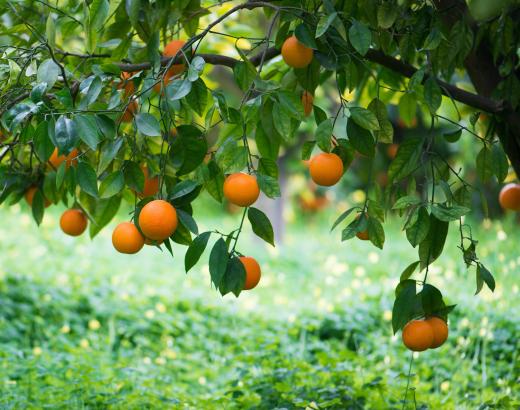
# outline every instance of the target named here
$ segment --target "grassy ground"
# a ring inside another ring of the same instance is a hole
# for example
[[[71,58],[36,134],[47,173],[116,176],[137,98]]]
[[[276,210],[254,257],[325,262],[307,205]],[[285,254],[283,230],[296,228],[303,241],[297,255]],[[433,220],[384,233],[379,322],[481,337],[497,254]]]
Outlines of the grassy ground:
[[[182,268],[183,250],[178,249],[174,259],[151,246],[136,256],[117,255],[110,244],[110,228],[94,240],[66,238],[57,228],[59,213],[48,213],[41,228],[36,228],[25,206],[0,209],[0,408],[105,409],[163,408],[184,409],[256,409],[293,408],[374,409],[401,408],[411,354],[402,347],[399,335],[393,337],[390,324],[393,290],[403,268],[416,259],[416,251],[409,246],[395,221],[389,228],[384,252],[358,240],[340,243],[338,234],[327,233],[337,209],[314,219],[301,219],[289,226],[285,244],[272,250],[245,233],[240,243],[241,252],[253,255],[262,263],[263,275],[260,287],[235,299],[232,295],[222,298],[210,286],[206,255],[187,277]],[[517,244],[520,234],[512,220],[480,226],[474,233],[480,240],[480,255],[499,283],[493,295],[486,289],[476,297],[474,273],[465,271],[454,231],[444,254],[432,270],[431,281],[442,290],[448,302],[459,305],[451,317],[449,342],[440,349],[419,354],[415,359],[407,408],[413,408],[414,395],[418,406],[435,409],[518,408],[520,402],[518,346],[520,324]],[[237,224],[237,216],[209,215],[203,205],[196,210],[201,228],[226,230]]]

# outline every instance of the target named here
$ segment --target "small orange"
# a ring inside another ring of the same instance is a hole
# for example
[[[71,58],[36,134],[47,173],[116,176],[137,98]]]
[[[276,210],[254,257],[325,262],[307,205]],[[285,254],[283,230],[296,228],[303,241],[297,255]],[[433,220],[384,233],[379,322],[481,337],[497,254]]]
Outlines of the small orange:
[[[502,208],[516,211],[520,211],[520,184],[511,183],[504,186],[501,190],[499,196],[499,202]]]
[[[396,157],[398,149],[399,149],[399,144],[393,144],[395,143],[391,144],[387,147],[387,154],[390,159],[394,159]]]
[[[139,217],[139,226],[144,236],[152,240],[162,241],[171,236],[175,231],[178,224],[177,213],[174,207],[169,202],[162,200],[153,200],[145,205],[141,210]]]
[[[79,236],[84,232],[87,227],[87,219],[84,213],[79,209],[70,209],[65,211],[62,215],[60,219],[60,226],[63,232],[71,236]]]
[[[312,180],[317,184],[323,186],[331,186],[336,184],[340,179],[343,174],[343,163],[341,159],[338,155],[331,153],[320,153],[312,158],[309,167]]]
[[[74,166],[77,164],[78,150],[74,148],[68,155],[58,155],[58,150],[56,147],[49,159],[49,163],[56,169],[65,161],[66,161],[66,168],[69,168],[71,165]]]
[[[118,86],[118,89],[124,89],[124,93],[125,97],[127,97],[135,93],[135,87],[134,82],[130,79],[133,75],[133,73],[129,72],[122,72],[121,75],[121,82]]]
[[[128,105],[125,110],[120,119],[121,122],[132,122],[134,115],[137,113],[138,109],[138,105],[136,100],[132,100]]]
[[[169,82],[171,78],[184,72],[185,68],[185,63],[179,64],[173,64],[165,74],[163,79],[153,87],[154,91],[158,93],[161,91],[161,88],[166,87]],[[179,58],[184,59],[184,54],[180,50],[185,46],[186,42],[182,40],[173,40],[168,43],[164,49],[163,54],[164,57],[175,57]]]
[[[313,103],[314,99],[313,95],[309,92],[305,90],[302,95],[301,99],[304,110],[304,112],[305,116],[309,116],[311,113],[313,109]]]
[[[422,320],[413,320],[408,323],[404,326],[402,333],[402,339],[405,346],[410,350],[420,352],[432,347],[434,340],[434,334],[432,326],[426,321]]]
[[[38,189],[38,187],[34,186],[30,186],[26,191],[24,195],[25,199],[29,206],[32,206],[34,196]],[[44,196],[44,206],[46,207],[50,206],[51,202],[46,198]]]
[[[249,290],[255,288],[258,284],[260,280],[261,276],[261,270],[260,266],[256,260],[251,257],[243,256],[239,258],[244,266],[246,273],[246,278],[243,290]]]
[[[114,247],[118,252],[128,254],[134,254],[140,251],[144,245],[145,240],[137,228],[133,223],[129,222],[123,222],[118,225],[114,230],[112,236],[112,242]]]
[[[145,178],[144,183],[144,187],[142,192],[138,193],[138,197],[142,198],[155,196],[159,190],[159,179],[157,175],[149,179],[149,172],[147,167],[143,165],[142,170]]]
[[[433,331],[433,342],[431,346],[432,349],[437,348],[444,344],[448,337],[448,327],[446,322],[440,318],[436,317],[431,317],[425,320],[432,327]]]
[[[251,175],[243,173],[235,173],[228,176],[225,181],[223,187],[224,195],[229,202],[238,206],[247,207],[253,204],[259,198],[260,190],[256,178]]]
[[[312,62],[313,56],[313,49],[310,48],[299,42],[297,38],[293,35],[285,40],[282,46],[281,52],[283,59],[288,66],[295,68],[303,68],[307,66]]]

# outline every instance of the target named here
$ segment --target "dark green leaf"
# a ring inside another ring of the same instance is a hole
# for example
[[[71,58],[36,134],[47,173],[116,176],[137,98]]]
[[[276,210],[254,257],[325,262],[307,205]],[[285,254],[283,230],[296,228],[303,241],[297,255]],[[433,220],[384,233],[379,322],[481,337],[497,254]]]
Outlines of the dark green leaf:
[[[248,210],[248,218],[251,224],[254,233],[259,237],[268,243],[274,246],[274,233],[273,228],[269,219],[262,211],[251,206]]]
[[[206,247],[211,234],[211,232],[204,232],[197,236],[189,246],[185,255],[185,269],[186,273],[198,262],[204,251]]]

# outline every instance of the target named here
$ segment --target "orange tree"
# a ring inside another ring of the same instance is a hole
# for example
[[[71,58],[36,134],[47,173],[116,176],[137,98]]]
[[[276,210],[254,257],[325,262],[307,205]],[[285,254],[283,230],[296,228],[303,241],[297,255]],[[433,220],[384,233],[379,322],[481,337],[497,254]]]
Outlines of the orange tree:
[[[211,280],[223,295],[253,288],[260,279],[260,267],[252,257],[240,253],[238,243],[247,216],[254,233],[274,246],[273,229],[267,216],[253,205],[261,191],[271,199],[279,196],[277,159],[289,148],[301,147],[301,157],[309,162],[313,181],[326,186],[335,185],[357,155],[373,169],[378,144],[392,144],[394,130],[388,116],[388,105],[395,104],[403,121],[411,124],[419,110],[430,119],[431,132],[402,141],[390,164],[384,190],[369,173],[366,201],[340,215],[332,228],[343,225],[342,239],[361,238],[382,249],[385,241],[383,222],[390,209],[402,216],[406,237],[419,256],[401,273],[393,311],[393,331],[406,327],[406,345],[415,351],[437,346],[447,338],[447,328],[433,318],[445,320],[454,306],[446,306],[441,291],[427,283],[429,266],[441,255],[450,225],[456,225],[460,232],[460,247],[465,264],[476,271],[477,292],[485,285],[494,290],[494,278],[477,257],[477,244],[463,218],[471,211],[472,186],[464,178],[464,173],[436,149],[436,138],[456,143],[462,135],[481,147],[475,161],[480,179],[504,181],[511,167],[520,174],[518,24],[519,8],[511,1],[500,2],[448,0],[292,0],[280,1],[124,0],[56,1],[2,1],[0,77],[0,108],[2,135],[0,145],[0,202],[15,203],[25,196],[37,223],[41,222],[46,207],[61,202],[71,209],[61,217],[65,233],[80,235],[88,222],[92,238],[117,214],[123,199],[135,209],[129,221],[118,226],[113,233],[114,248],[123,253],[137,253],[145,243],[167,248],[186,246],[185,267],[188,272],[198,261],[213,237],[209,258]],[[231,232],[199,232],[191,205],[205,189],[218,203],[226,199],[244,208],[239,227]],[[225,67],[242,93],[237,102],[216,87],[210,77],[212,65]],[[510,185],[501,197],[504,206],[520,210],[518,187]],[[316,91],[326,92],[331,103],[327,111],[314,104]],[[314,129],[313,136],[295,146],[301,124]],[[439,113],[443,98],[456,109],[451,117]],[[449,123],[453,130],[442,136],[434,132],[438,122]],[[237,17],[249,22],[250,30],[236,29]],[[236,47],[214,47],[219,40]],[[217,129],[217,141],[208,137]]]

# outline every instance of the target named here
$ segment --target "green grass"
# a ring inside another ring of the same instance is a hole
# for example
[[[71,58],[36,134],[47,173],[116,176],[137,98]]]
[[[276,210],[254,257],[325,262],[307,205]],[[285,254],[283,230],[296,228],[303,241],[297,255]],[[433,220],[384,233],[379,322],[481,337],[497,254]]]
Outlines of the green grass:
[[[314,218],[295,218],[300,222],[289,226],[285,244],[272,250],[251,237],[248,226],[240,242],[240,252],[257,257],[264,271],[259,287],[238,297],[221,297],[210,285],[206,255],[188,276],[183,271],[183,249],[174,248],[175,259],[151,246],[136,256],[117,255],[110,243],[111,228],[105,230],[94,240],[65,237],[58,229],[59,213],[50,212],[38,230],[25,206],[0,210],[0,380],[0,409],[132,409],[136,408],[211,409],[255,409],[292,408],[374,409],[401,408],[411,354],[402,347],[399,335],[392,336],[390,320],[393,291],[403,268],[416,259],[416,252],[406,241],[395,220],[390,223],[384,252],[358,240],[340,243],[338,233],[327,233],[337,209]],[[456,241],[458,232],[452,231],[445,253],[434,266],[428,280],[441,289],[448,302],[458,304],[450,319],[450,339],[441,349],[422,353],[415,358],[408,407],[413,409],[412,394],[416,396],[417,406],[435,409],[516,408],[520,403],[518,345],[520,331],[517,245],[520,237],[512,219],[476,228],[481,259],[496,276],[497,288],[493,294],[486,288],[476,297],[474,272],[466,272]],[[238,216],[208,214],[204,204],[195,210],[201,230],[218,228],[221,232],[238,225]]]

